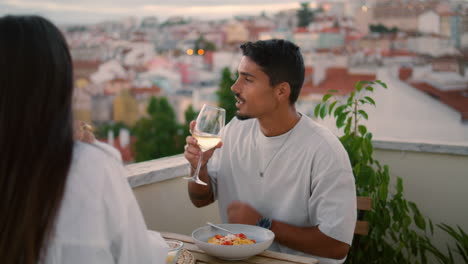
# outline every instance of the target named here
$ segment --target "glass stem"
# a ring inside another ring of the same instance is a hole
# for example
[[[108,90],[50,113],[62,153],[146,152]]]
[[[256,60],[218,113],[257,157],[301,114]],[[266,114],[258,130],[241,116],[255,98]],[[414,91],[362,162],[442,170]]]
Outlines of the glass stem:
[[[197,165],[197,166],[194,176],[197,180],[198,178],[201,166],[202,159],[203,155],[203,153],[202,151]]]

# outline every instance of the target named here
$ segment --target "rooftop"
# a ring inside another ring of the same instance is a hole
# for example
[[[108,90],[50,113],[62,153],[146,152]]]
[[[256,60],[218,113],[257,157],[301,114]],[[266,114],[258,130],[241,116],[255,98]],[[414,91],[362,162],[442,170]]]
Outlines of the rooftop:
[[[301,96],[305,96],[311,94],[324,94],[331,90],[337,90],[339,95],[346,95],[350,93],[354,90],[354,85],[359,81],[372,81],[376,79],[376,74],[350,73],[348,69],[343,67],[331,67],[326,70],[324,79],[319,84],[315,85],[313,78],[314,68],[310,67],[306,67],[306,79],[301,91]]]
[[[432,96],[432,97],[449,106],[460,113],[463,121],[468,121],[468,89],[461,90],[449,91],[442,91],[436,88],[431,85],[424,82],[411,82],[410,84],[417,89],[426,93]]]

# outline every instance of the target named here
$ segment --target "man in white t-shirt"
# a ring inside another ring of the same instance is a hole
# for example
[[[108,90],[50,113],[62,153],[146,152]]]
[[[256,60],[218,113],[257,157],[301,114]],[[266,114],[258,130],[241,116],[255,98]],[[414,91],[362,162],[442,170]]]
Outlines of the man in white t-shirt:
[[[340,263],[344,261],[351,244],[356,220],[356,199],[354,178],[347,153],[337,138],[327,129],[317,124],[306,116],[296,111],[295,104],[304,80],[304,63],[299,48],[291,42],[283,40],[268,40],[253,43],[249,42],[241,45],[243,56],[238,68],[239,78],[231,88],[237,100],[236,106],[238,110],[234,119],[224,128],[222,136],[223,141],[215,148],[204,153],[200,175],[201,180],[210,184],[205,186],[192,182],[188,183],[189,196],[195,206],[202,207],[218,200],[222,222],[257,225],[270,229],[275,233],[275,242],[270,249],[281,252],[316,257],[322,263]],[[196,167],[201,151],[195,138],[188,136],[185,156],[193,168]]]

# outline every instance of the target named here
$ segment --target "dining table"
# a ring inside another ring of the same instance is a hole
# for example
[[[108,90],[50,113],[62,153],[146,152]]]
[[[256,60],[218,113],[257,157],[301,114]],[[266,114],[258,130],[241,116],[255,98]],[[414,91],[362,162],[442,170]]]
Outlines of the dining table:
[[[313,258],[289,254],[282,253],[266,250],[259,254],[244,260],[223,260],[209,255],[199,248],[196,245],[191,237],[186,235],[168,232],[161,232],[161,235],[166,239],[170,239],[182,241],[184,243],[183,250],[190,255],[188,262],[180,261],[176,262],[179,264],[216,264],[235,264],[239,263],[244,264],[264,264],[268,263],[275,264],[289,264],[293,263],[300,264],[317,264],[318,260]]]

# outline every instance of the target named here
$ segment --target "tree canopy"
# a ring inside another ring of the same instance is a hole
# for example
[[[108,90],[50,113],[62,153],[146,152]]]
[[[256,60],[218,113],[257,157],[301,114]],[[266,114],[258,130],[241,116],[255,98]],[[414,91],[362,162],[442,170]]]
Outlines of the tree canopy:
[[[236,80],[233,75],[230,71],[226,66],[222,71],[222,75],[221,80],[219,84],[219,90],[217,91],[218,99],[218,105],[226,110],[226,123],[230,121],[234,117],[237,110],[236,105],[235,107],[236,100],[231,90],[231,86],[235,83]]]
[[[135,144],[136,162],[143,161],[174,155],[182,152],[184,143],[181,140],[179,132],[179,127],[176,120],[175,112],[165,97],[158,98],[152,97],[149,102],[147,110],[149,116],[140,119],[136,124],[133,130],[133,134],[137,137]]]
[[[302,2],[301,4],[301,8],[297,11],[298,23],[298,27],[306,27],[310,24],[309,23],[313,21],[314,15],[313,11],[311,10],[309,6],[309,2]]]

